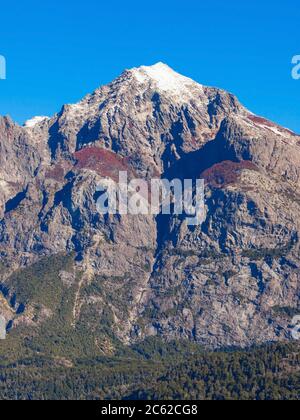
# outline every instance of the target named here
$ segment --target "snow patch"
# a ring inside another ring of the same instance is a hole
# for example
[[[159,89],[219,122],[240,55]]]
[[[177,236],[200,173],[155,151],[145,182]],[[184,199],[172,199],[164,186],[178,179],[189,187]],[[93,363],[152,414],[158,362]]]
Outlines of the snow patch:
[[[279,130],[281,129],[275,127],[274,125],[274,127],[263,125],[262,127],[271,131],[276,134],[281,136],[285,135],[285,137],[287,133],[282,132],[282,130]]]
[[[45,116],[37,116],[33,118],[29,120],[28,120],[24,123],[24,127],[27,128],[31,128],[42,122],[50,119],[49,117]]]

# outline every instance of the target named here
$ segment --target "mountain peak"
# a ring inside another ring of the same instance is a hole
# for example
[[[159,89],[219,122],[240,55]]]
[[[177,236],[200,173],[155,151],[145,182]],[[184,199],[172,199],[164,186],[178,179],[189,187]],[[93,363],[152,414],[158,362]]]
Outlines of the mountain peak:
[[[160,90],[167,92],[181,94],[185,92],[192,87],[202,88],[202,86],[191,79],[184,76],[178,73],[166,64],[159,62],[151,66],[142,66],[138,68],[135,68],[130,71],[134,76],[137,81],[142,84],[149,84],[154,85]]]
[[[158,62],[150,66],[147,66],[143,65],[138,68],[146,69],[144,70],[150,69],[160,71],[165,71],[174,72],[174,70],[169,66],[165,63],[161,62]]]
[[[65,354],[70,330],[76,332],[79,344],[83,327],[94,333],[91,344],[83,349],[93,355],[104,353],[98,345],[105,336],[129,345],[154,336],[167,340],[190,340],[211,348],[241,347],[289,338],[287,333],[291,320],[286,314],[286,307],[292,314],[299,307],[300,225],[300,138],[265,119],[247,112],[233,95],[215,88],[206,88],[177,73],[163,63],[129,70],[109,85],[102,87],[76,104],[65,105],[60,112],[48,121],[39,117],[27,122],[24,132],[8,119],[0,119],[0,303],[0,315],[4,314],[18,340],[23,340],[23,333],[36,338],[33,345],[45,353],[49,339],[38,333],[50,326],[51,332],[61,334],[57,322],[63,313],[66,327],[59,352]],[[109,215],[99,214],[98,201],[102,187],[113,185],[108,180],[117,181],[121,172],[128,172],[128,182],[136,178],[144,180],[151,186],[151,179],[205,179],[206,221],[190,230],[183,216],[174,214],[172,204],[170,214]],[[215,304],[223,298],[223,306]]]

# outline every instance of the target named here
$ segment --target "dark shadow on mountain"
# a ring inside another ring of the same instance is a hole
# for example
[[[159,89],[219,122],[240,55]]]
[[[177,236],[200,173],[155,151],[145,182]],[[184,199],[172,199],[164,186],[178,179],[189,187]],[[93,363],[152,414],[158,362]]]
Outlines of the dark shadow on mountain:
[[[26,197],[28,189],[28,186],[26,189],[19,193],[13,198],[7,201],[6,205],[5,206],[5,214],[6,214],[16,209],[20,204]]]
[[[49,132],[49,137],[48,144],[51,154],[51,159],[55,159],[57,151],[60,148],[62,151],[64,147],[65,138],[61,132],[60,134],[59,127],[59,120],[58,120],[50,127]]]
[[[64,115],[66,109],[65,105],[58,115],[56,122],[50,127],[49,132],[49,137],[48,144],[51,154],[51,159],[55,159],[56,156],[59,149],[63,152],[68,152],[69,148],[69,141],[67,137],[60,131],[61,122],[60,120],[63,115]]]
[[[225,161],[240,162],[233,145],[229,143],[224,134],[226,127],[226,121],[224,121],[218,134],[215,139],[204,145],[201,149],[194,152],[184,154],[182,151],[182,126],[179,121],[178,124],[173,126],[172,136],[174,139],[177,151],[181,155],[180,159],[176,161],[172,155],[171,145],[167,145],[165,153],[163,157],[165,166],[165,171],[162,177],[171,181],[175,179],[181,179],[179,180],[190,179],[195,180],[200,178],[201,174],[206,170],[219,163]],[[156,219],[157,225],[157,248],[156,257],[158,258],[167,242],[173,242],[176,237],[176,233],[172,225],[173,215],[165,215],[159,214]],[[223,229],[220,233],[220,245],[222,249],[225,248],[226,236],[226,231]],[[213,212],[217,209],[211,207],[209,212]],[[222,192],[221,190],[219,199],[222,199]],[[170,161],[174,163],[169,167]],[[175,242],[172,246],[176,247]],[[207,228],[204,226],[204,230]]]
[[[90,122],[87,122],[80,130],[77,136],[76,147],[76,151],[80,150],[83,146],[87,144],[96,142],[99,138],[101,129],[101,122],[99,118],[93,126],[90,125]]]
[[[231,147],[227,147],[227,143],[220,137],[217,137],[216,139],[209,142],[199,150],[184,155],[169,168],[164,172],[163,177],[170,180],[176,179],[198,179],[202,172],[217,164],[227,160],[235,162],[239,161],[233,148]]]

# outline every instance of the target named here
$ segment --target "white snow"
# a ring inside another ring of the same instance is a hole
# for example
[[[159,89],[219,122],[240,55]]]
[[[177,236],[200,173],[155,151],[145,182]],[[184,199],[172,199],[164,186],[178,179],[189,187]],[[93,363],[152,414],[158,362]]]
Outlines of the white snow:
[[[278,135],[285,136],[296,136],[296,133],[289,129],[284,127],[278,126],[272,126],[274,127],[267,126],[263,126],[266,128],[270,130],[276,134]]]
[[[27,128],[31,128],[42,122],[46,120],[49,120],[50,118],[46,116],[37,116],[33,118],[29,120],[28,120],[24,123],[24,127]]]
[[[202,86],[191,79],[181,75],[176,72],[167,65],[163,63],[158,63],[152,66],[144,66],[137,68],[131,70],[137,81],[142,84],[148,83],[153,84],[160,90],[178,95],[187,94],[191,88],[195,88],[203,90]]]
[[[242,120],[242,123],[244,127],[249,127],[252,131],[252,133],[254,129],[258,134],[262,134],[262,129],[271,132],[276,135],[281,137],[283,141],[288,140],[288,144],[298,144],[299,138],[298,140],[299,135],[298,137],[294,132],[287,128],[279,126],[270,122],[270,124],[265,124],[262,122],[257,122],[253,121],[248,118],[237,116],[237,118]],[[257,115],[252,113],[248,113],[248,115],[251,115],[258,118],[263,118]]]
[[[287,133],[282,131],[278,128],[277,129],[274,125],[274,127],[265,125],[263,125],[264,128],[269,130],[276,134],[281,136],[285,135],[286,137]]]

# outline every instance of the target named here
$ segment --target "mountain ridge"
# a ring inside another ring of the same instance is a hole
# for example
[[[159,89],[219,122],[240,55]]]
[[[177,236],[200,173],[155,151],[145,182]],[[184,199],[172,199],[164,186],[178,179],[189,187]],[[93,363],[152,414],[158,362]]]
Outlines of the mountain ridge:
[[[64,323],[72,329],[86,328],[91,334],[90,346],[97,348],[99,341],[111,340],[111,335],[127,345],[155,335],[166,340],[187,339],[212,348],[241,347],[273,341],[291,340],[290,322],[283,308],[299,309],[299,285],[300,137],[291,131],[254,114],[243,107],[235,96],[220,89],[206,87],[176,73],[164,64],[128,70],[110,84],[99,88],[76,104],[63,106],[60,112],[52,117],[36,117],[23,128],[6,117],[0,117],[0,266],[2,295],[10,307],[0,307],[10,326],[11,334],[21,334],[26,325],[33,337],[39,335],[45,322],[51,322],[64,307],[62,303],[50,308],[46,290],[54,281],[62,301],[67,299],[72,303]],[[207,218],[200,228],[190,229],[179,216],[102,216],[98,214],[95,201],[96,185],[105,177],[114,178],[120,168],[149,181],[152,177],[185,178],[203,176],[206,180],[206,196]],[[60,255],[68,255],[68,270],[59,258],[59,270],[37,277],[31,269],[42,260],[55,258]],[[34,290],[23,292],[27,287],[40,290],[37,297]]]

